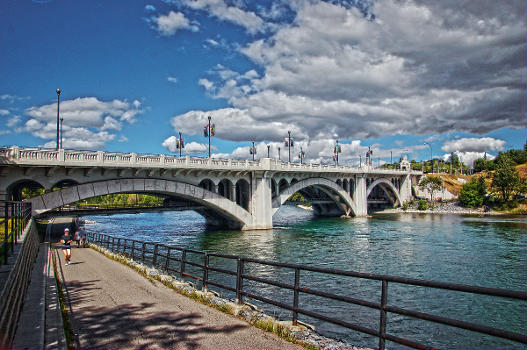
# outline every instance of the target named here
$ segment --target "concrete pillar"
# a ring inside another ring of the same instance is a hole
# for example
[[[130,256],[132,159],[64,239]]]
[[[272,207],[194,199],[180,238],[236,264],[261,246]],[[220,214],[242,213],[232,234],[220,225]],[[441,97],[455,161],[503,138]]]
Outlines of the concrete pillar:
[[[406,175],[401,178],[400,187],[400,198],[403,203],[412,199],[411,181],[411,177],[409,173],[408,175]]]
[[[271,182],[271,176],[266,173],[258,173],[254,172],[252,181],[251,196],[249,204],[249,209],[253,217],[253,224],[245,226],[245,229],[272,229],[272,218],[273,212],[272,205]]]
[[[356,178],[355,191],[353,199],[355,204],[356,212],[356,216],[368,216],[367,207],[367,196],[366,177],[364,176],[358,175]]]

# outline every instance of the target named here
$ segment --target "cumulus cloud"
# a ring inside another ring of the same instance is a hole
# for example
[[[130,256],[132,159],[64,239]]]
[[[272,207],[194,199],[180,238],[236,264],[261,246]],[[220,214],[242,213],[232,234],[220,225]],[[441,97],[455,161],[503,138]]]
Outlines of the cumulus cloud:
[[[113,140],[116,136],[108,130],[120,131],[124,125],[134,123],[137,115],[142,113],[141,103],[135,99],[132,103],[116,99],[112,101],[101,101],[94,97],[85,97],[61,101],[60,110],[60,115],[63,120],[63,145],[67,148],[96,149],[105,147],[106,142]],[[46,105],[29,107],[26,111],[28,118],[24,124],[24,130],[37,137],[51,140],[45,146],[55,147],[57,107],[55,103]]]
[[[175,84],[179,81],[178,80],[176,77],[170,76],[168,78],[167,76],[167,81],[171,83]]]
[[[180,2],[191,8],[197,10],[205,11],[212,16],[224,21],[230,22],[245,28],[248,33],[254,34],[265,31],[266,26],[264,20],[254,13],[236,5],[236,2],[232,2],[228,5],[226,2],[219,0],[185,0]]]
[[[0,116],[10,115],[8,114],[10,114],[9,110],[5,109],[0,109]]]
[[[411,1],[381,0],[370,6],[372,15],[365,15],[364,9],[332,2],[295,2],[291,7],[295,17],[290,23],[284,22],[270,34],[247,43],[239,52],[251,60],[257,68],[251,75],[218,65],[198,81],[210,97],[227,100],[231,108],[214,111],[192,111],[175,117],[171,124],[179,126],[189,122],[189,115],[215,114],[229,122],[227,128],[238,125],[232,133],[219,133],[220,137],[235,141],[243,139],[275,140],[288,129],[294,129],[297,135],[308,140],[319,138],[328,139],[335,135],[342,139],[375,138],[390,134],[424,135],[458,131],[481,135],[504,127],[525,128],[527,79],[526,48],[527,27],[524,22],[525,2],[520,0],[508,2],[505,11],[496,3],[487,0],[480,6],[470,1]],[[213,12],[212,7],[226,7],[223,1],[201,0],[186,3],[191,8]]]
[[[506,142],[498,139],[487,137],[482,138],[463,138],[455,140],[452,140],[445,142],[441,149],[446,152],[480,152],[497,151],[501,151],[505,148]]]
[[[157,17],[153,17],[150,19],[151,23],[155,24],[155,28],[161,35],[168,36],[174,35],[178,30],[183,29],[194,31],[194,32],[199,30],[198,26],[190,23],[183,13],[179,12],[170,11],[167,15],[161,15]]]

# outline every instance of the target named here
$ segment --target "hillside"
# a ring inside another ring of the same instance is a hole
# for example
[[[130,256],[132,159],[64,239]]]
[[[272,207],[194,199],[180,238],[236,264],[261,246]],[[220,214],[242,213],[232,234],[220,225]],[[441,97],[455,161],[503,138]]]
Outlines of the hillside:
[[[451,193],[458,196],[462,186],[463,186],[463,179],[467,182],[471,180],[475,176],[484,176],[487,180],[487,185],[490,186],[492,174],[494,171],[487,172],[486,170],[482,172],[472,175],[438,174],[427,174],[427,176],[433,177],[437,177],[441,178],[444,182],[445,188]],[[516,170],[517,170],[521,178],[527,180],[527,164],[516,165]]]

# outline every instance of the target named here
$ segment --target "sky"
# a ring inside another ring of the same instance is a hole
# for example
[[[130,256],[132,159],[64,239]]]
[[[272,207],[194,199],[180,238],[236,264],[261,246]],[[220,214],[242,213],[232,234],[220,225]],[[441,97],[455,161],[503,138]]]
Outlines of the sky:
[[[214,158],[253,159],[248,150],[254,140],[258,158],[269,156],[289,160],[284,142],[289,130],[295,142],[290,160],[298,163],[300,147],[305,152],[304,162],[331,164],[335,142],[342,146],[338,164],[357,165],[370,146],[375,165],[397,161],[403,154],[418,161],[432,157],[446,159],[453,151],[468,165],[485,154],[491,158],[501,151],[522,148],[527,140],[527,1],[464,0],[334,0],[251,1],[247,0],[82,1],[52,0],[1,0],[0,5],[0,146],[56,148],[57,104],[56,89],[60,89],[60,115],[63,119],[63,148],[149,154],[180,154],[175,145],[181,131],[186,144],[182,155],[208,157],[208,139],[202,135],[208,116],[216,126],[211,148]]]

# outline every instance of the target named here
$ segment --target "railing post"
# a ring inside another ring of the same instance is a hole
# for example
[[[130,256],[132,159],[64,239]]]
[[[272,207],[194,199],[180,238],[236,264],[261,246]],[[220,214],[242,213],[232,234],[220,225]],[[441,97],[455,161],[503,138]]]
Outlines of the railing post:
[[[387,315],[386,309],[387,303],[387,293],[388,283],[386,280],[382,280],[381,302],[380,307],[380,319],[379,334],[380,332],[379,341],[379,345],[378,350],[384,350],[385,348],[386,329]]]
[[[5,219],[4,226],[5,230],[4,239],[4,264],[8,264],[8,257],[7,259],[8,251],[8,243],[9,223],[9,203],[5,201],[5,208],[4,206],[5,213],[4,217]]]
[[[237,258],[237,269],[236,290],[236,298],[235,303],[239,304],[240,306],[243,302],[243,281],[242,277],[244,268],[244,262],[241,258]]]
[[[15,253],[14,252],[14,237],[16,225],[15,226],[16,218],[16,208],[15,203],[11,203],[11,217],[12,215],[11,224],[11,230],[10,234],[11,234],[10,242],[10,246],[11,254]]]
[[[141,255],[141,259],[143,265],[145,262],[145,256],[146,242],[142,242]]]
[[[181,259],[180,276],[182,280],[184,277],[185,270],[186,254],[186,250],[184,250],[182,252]]]
[[[121,242],[121,238],[118,238],[117,241],[117,247],[116,252],[118,253],[120,250]]]
[[[205,292],[207,292],[208,288],[208,283],[207,285],[208,277],[208,270],[209,260],[209,256],[206,252],[204,255],[203,280],[202,285],[203,283],[202,290]]]
[[[134,260],[134,256],[135,244],[135,240],[132,240],[131,252],[131,256],[132,260]]]
[[[165,272],[168,272],[169,264],[170,255],[171,249],[170,247],[167,247],[167,252],[165,264],[165,269],[164,267]]]
[[[295,311],[298,309],[299,297],[299,288],[300,270],[299,268],[295,268],[294,284],[294,288],[293,309],[293,319],[292,324],[296,326],[297,325],[298,317],[298,311]]]
[[[154,244],[153,256],[152,261],[152,266],[155,268],[157,262],[158,248],[158,244]]]

